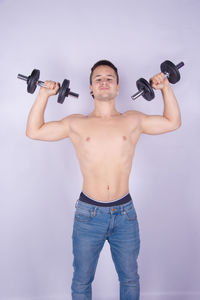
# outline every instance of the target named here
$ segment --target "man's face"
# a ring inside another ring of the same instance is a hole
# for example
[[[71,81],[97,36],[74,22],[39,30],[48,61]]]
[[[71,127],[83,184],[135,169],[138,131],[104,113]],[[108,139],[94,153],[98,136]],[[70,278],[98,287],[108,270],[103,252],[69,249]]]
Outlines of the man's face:
[[[111,67],[102,65],[103,66],[98,66],[94,71],[92,77],[92,84],[90,85],[90,89],[94,96],[95,100],[104,101],[108,101],[113,99],[117,96],[119,89],[119,84],[117,84],[117,77],[115,72]]]

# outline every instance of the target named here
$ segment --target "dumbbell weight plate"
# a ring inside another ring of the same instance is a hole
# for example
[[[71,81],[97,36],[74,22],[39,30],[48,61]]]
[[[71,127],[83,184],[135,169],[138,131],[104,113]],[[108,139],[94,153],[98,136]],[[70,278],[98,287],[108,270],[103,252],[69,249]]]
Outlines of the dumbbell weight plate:
[[[144,79],[145,78],[141,78],[136,81],[136,85],[139,91],[143,91],[143,94],[142,95],[146,100],[151,101],[153,98],[154,100],[155,95],[153,90],[149,82]]]
[[[64,79],[64,80],[61,87],[60,86],[58,98],[57,102],[62,104],[64,101],[66,96],[67,98],[68,96],[70,91],[69,87],[70,83],[70,81],[66,79]]]
[[[34,69],[31,74],[28,78],[27,83],[27,92],[32,94],[34,93],[37,86],[37,83],[39,79],[40,75],[40,71],[36,69]]]
[[[167,73],[169,74],[168,79],[170,83],[174,84],[180,80],[180,73],[176,66],[170,61],[167,60],[163,62],[160,66],[160,68],[163,73]]]

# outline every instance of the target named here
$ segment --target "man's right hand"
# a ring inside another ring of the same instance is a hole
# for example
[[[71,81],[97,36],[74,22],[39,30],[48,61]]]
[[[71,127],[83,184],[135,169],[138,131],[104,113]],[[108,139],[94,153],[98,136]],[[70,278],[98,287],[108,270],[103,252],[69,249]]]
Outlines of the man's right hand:
[[[61,85],[57,82],[51,81],[47,80],[49,81],[45,81],[45,83],[46,87],[41,87],[39,91],[39,93],[40,95],[50,97],[48,96],[56,95],[58,93],[60,86]]]

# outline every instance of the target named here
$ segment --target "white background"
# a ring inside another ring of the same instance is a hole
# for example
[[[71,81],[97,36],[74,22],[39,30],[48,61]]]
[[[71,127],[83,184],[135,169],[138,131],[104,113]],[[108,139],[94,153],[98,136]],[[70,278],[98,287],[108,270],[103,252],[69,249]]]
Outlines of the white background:
[[[141,248],[139,259],[139,271],[141,279],[141,300],[200,300],[200,260],[199,177],[200,169],[199,150],[200,106],[199,102],[200,2],[196,0],[160,0],[122,1],[110,0],[58,1],[0,0],[0,35],[1,39],[0,58],[1,107],[0,112],[0,159],[1,173],[0,222],[0,299],[33,300],[71,300],[72,256],[71,238],[75,203],[82,189],[82,179],[77,159],[71,142],[67,140],[52,143],[29,140],[25,135],[26,119],[37,92],[33,95],[26,93],[26,83],[17,79],[18,72],[29,76],[33,68],[39,68],[41,72],[41,80],[52,79],[62,82],[65,77],[71,80],[71,90],[80,94],[79,99],[68,98],[63,105],[57,104],[55,96],[49,100],[45,115],[45,121],[58,120],[69,114],[76,113],[89,114],[93,109],[93,101],[89,93],[89,76],[92,65],[100,59],[109,59],[118,67],[121,87],[116,107],[121,113],[132,108],[148,114],[163,114],[163,103],[159,90],[154,101],[148,102],[141,97],[134,103],[130,97],[136,90],[135,81],[141,77],[149,78],[160,70],[160,63],[168,59],[178,64],[182,59],[186,64],[181,70],[181,80],[173,87],[182,111],[182,127],[175,132],[154,136],[143,135],[138,144],[130,178],[130,190],[137,212],[140,226]],[[108,244],[106,243],[100,257],[93,288],[93,300],[119,300],[118,280],[111,257]]]

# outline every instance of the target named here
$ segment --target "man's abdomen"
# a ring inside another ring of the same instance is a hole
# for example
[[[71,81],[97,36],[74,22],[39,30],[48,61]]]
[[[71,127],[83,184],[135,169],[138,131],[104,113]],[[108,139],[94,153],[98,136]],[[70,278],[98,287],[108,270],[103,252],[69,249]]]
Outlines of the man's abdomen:
[[[125,195],[129,192],[129,173],[125,175],[120,172],[117,174],[113,172],[113,174],[109,174],[101,175],[97,173],[98,174],[93,174],[93,176],[84,176],[83,185],[82,191],[90,197],[94,199],[95,200],[105,202],[116,200],[123,197]]]

